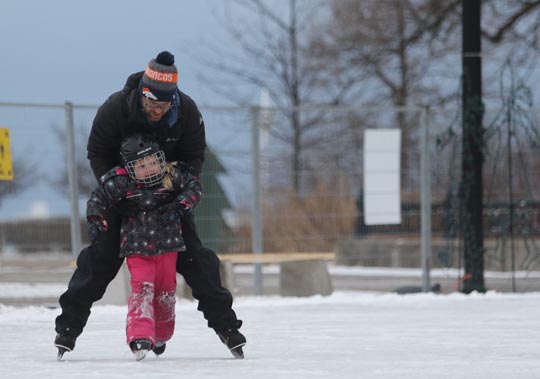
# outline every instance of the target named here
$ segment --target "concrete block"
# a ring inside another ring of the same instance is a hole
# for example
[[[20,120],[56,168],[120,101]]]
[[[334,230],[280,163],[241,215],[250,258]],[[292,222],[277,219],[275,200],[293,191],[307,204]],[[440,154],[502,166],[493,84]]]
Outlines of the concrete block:
[[[236,281],[234,271],[234,266],[232,262],[224,262],[222,261],[220,265],[220,270],[221,282],[222,286],[228,289],[231,293],[236,294]]]
[[[309,261],[298,261],[282,262],[280,265],[280,288],[282,296],[293,296],[302,297],[311,296],[319,294],[325,296],[330,295],[333,291],[333,286],[325,260],[311,260]]]
[[[130,277],[128,269],[126,264],[124,263],[121,267],[118,273],[111,283],[108,286],[104,295],[102,299],[96,302],[95,305],[127,305],[131,289],[130,286]]]
[[[177,274],[177,284],[176,293],[177,297],[188,300],[194,300],[191,289],[187,284],[181,275]]]
[[[220,269],[221,282],[224,287],[228,289],[234,294],[236,283],[233,267],[233,263],[229,262],[221,262]],[[177,275],[177,290],[176,292],[178,297],[189,300],[194,300],[191,288],[187,284],[181,275]]]

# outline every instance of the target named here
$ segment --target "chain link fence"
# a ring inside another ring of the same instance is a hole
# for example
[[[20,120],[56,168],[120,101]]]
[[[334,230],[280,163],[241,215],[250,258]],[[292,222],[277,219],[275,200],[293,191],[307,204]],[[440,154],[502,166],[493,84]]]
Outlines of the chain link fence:
[[[418,109],[366,108],[312,106],[298,109],[202,107],[209,149],[201,178],[205,191],[203,200],[196,211],[197,226],[204,244],[220,253],[279,252],[335,252],[337,265],[418,268],[427,263],[431,268],[458,269],[462,267],[460,237],[459,208],[461,159],[460,116],[454,111]],[[15,182],[0,182],[0,254],[62,253],[76,255],[81,247],[71,243],[79,232],[82,247],[88,243],[83,217],[89,189],[96,185],[86,159],[86,141],[97,107],[66,104],[26,104],[0,103],[0,127],[10,128]],[[496,111],[486,113],[486,159],[484,171],[485,195],[486,269],[503,272],[524,270],[530,272],[538,269],[540,258],[538,239],[540,217],[538,143],[536,136],[539,110],[529,110],[519,119],[509,120]],[[367,129],[383,129],[396,128],[401,129],[400,182],[401,223],[394,225],[366,225],[364,221],[364,134]],[[70,166],[77,174],[77,200],[70,201]],[[422,183],[422,170],[427,170],[430,186]],[[429,251],[429,262],[423,262],[422,251]],[[423,145],[422,125],[429,130]],[[74,210],[79,212],[80,220],[73,220]]]

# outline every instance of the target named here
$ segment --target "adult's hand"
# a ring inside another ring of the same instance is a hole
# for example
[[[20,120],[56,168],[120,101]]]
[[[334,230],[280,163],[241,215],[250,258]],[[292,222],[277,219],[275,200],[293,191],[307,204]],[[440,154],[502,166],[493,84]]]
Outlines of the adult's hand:
[[[89,238],[93,242],[98,238],[99,234],[108,230],[108,225],[107,220],[103,218],[98,216],[91,216],[87,218],[87,229]]]

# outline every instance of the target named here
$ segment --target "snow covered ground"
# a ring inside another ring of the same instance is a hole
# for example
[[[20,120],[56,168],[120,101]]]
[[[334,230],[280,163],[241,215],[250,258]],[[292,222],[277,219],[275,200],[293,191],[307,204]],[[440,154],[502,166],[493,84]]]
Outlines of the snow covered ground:
[[[12,267],[3,266],[0,272],[0,304],[2,299],[25,299],[54,298],[54,304],[57,304],[57,299],[66,289],[73,267],[67,266],[56,266],[44,268],[49,282],[36,281],[35,277],[44,275],[36,272],[42,263],[36,264],[31,261],[30,266]],[[388,282],[397,283],[393,286],[388,284],[389,289],[394,289],[402,285],[416,285],[421,286],[422,270],[418,268],[353,267],[339,266],[329,263],[328,270],[333,279],[336,290],[343,290],[344,284],[339,282],[339,278],[349,277],[355,290],[373,290],[365,284],[370,282],[370,278],[382,278]],[[517,290],[540,291],[540,271],[516,271],[513,275],[519,281]],[[451,285],[447,284],[444,289],[447,293],[455,290],[457,279],[463,276],[463,271],[455,269],[431,269],[430,274],[432,284],[442,280],[453,281]],[[243,281],[237,284],[245,286],[244,291],[250,291],[254,294],[252,274],[254,270],[253,265],[234,265],[234,272],[238,275],[237,280]],[[497,279],[502,284],[498,287],[504,287],[506,292],[511,292],[512,272],[505,272],[485,271],[484,276],[489,283],[495,287]],[[266,276],[265,285],[278,287],[279,265],[263,265],[263,272]],[[11,278],[17,278],[17,281],[2,280],[2,274]],[[56,277],[55,281],[51,281],[51,277]],[[244,279],[238,279],[244,274]],[[526,279],[531,284],[525,284]],[[376,283],[371,279],[371,284]],[[274,280],[270,277],[274,275]]]
[[[0,305],[0,378],[53,378],[57,379],[96,378],[210,378],[214,379],[267,378],[275,379],[360,378],[366,379],[451,378],[540,378],[540,293],[510,294],[493,293],[465,295],[456,293],[448,295],[418,294],[402,296],[393,294],[350,292],[336,292],[332,296],[304,298],[258,297],[238,297],[235,301],[235,309],[244,322],[242,330],[248,338],[244,360],[235,360],[207,326],[195,303],[184,300],[178,301],[176,333],[163,356],[157,358],[151,353],[142,362],[136,362],[125,344],[124,327],[126,308],[121,306],[95,306],[84,334],[78,339],[76,349],[66,354],[62,362],[56,361],[56,350],[52,344],[54,319],[59,311],[42,307],[19,308]]]

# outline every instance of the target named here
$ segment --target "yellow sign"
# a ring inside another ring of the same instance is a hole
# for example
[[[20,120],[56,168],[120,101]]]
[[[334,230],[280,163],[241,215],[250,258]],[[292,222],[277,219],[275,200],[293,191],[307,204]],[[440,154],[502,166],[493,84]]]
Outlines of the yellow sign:
[[[0,128],[0,180],[13,180],[13,172],[11,156],[9,134],[9,128]]]

